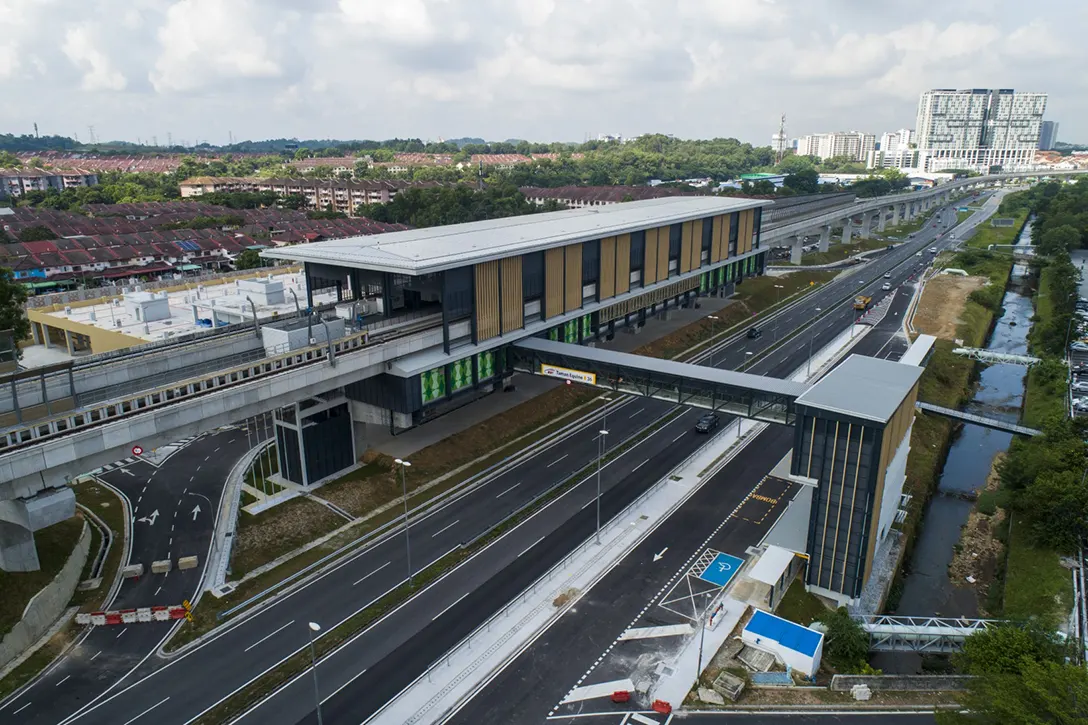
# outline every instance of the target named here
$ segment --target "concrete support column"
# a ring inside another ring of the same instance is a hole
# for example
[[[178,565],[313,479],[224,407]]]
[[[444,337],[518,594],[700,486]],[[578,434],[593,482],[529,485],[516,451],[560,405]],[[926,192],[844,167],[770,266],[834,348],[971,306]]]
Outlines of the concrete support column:
[[[43,344],[40,324],[35,322],[31,322],[31,327],[32,335],[34,343],[38,345]]]
[[[801,235],[795,235],[789,239],[791,251],[790,260],[791,264],[801,264],[802,260],[802,249],[803,243]]]
[[[830,224],[822,226],[819,242],[819,252],[827,252],[829,248],[831,233],[831,225]]]
[[[50,338],[50,328],[43,323],[41,327],[43,339],[43,344],[47,349],[53,347]]]
[[[12,572],[22,572],[37,571],[41,568],[36,550],[33,534],[30,530],[8,522],[0,521],[0,570]]]
[[[862,217],[862,223],[859,235],[860,239],[870,239],[870,229],[872,218],[869,214],[864,214]]]
[[[65,329],[64,332],[67,351],[70,356],[74,356],[75,352],[73,343],[72,334],[69,330]]]
[[[841,240],[843,244],[849,244],[851,240],[852,230],[852,220],[848,218],[844,220]]]
[[[906,203],[900,203],[896,205],[894,218],[896,227],[904,221],[906,214]]]
[[[882,233],[885,231],[886,225],[887,208],[882,207],[879,211],[878,218],[878,228],[877,226],[878,233]]]

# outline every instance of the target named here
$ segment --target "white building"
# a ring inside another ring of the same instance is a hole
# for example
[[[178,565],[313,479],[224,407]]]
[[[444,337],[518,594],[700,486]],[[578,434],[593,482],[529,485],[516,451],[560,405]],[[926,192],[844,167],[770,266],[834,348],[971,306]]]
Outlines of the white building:
[[[869,168],[912,168],[914,164],[915,149],[914,142],[916,135],[912,129],[900,129],[893,132],[886,132],[881,135],[879,149],[875,152],[873,162]]]
[[[857,131],[806,135],[799,138],[797,144],[797,155],[818,157],[821,161],[834,157],[848,157],[855,162],[868,162],[875,148],[875,135]]]
[[[916,126],[919,155],[918,167],[924,171],[964,168],[981,172],[1031,170],[1034,165],[1034,154],[1039,145],[1041,126],[1047,100],[1046,93],[1018,93],[1011,89],[977,89],[961,90],[939,89],[924,92],[920,99]]]

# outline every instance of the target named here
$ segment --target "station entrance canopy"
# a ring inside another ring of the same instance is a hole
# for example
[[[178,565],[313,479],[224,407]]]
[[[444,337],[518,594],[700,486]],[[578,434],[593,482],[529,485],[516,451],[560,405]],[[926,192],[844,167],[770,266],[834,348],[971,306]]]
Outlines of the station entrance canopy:
[[[509,349],[510,361],[514,370],[563,379],[623,393],[649,397],[763,421],[789,425],[795,422],[794,401],[811,386],[806,384],[739,372],[535,338],[515,342]]]

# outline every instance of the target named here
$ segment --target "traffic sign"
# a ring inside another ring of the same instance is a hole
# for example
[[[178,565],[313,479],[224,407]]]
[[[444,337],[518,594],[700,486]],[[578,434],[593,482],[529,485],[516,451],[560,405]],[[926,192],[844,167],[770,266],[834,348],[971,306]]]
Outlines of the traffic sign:
[[[142,455],[144,451],[142,447],[136,444],[131,450],[133,455],[138,456]]]
[[[698,577],[703,580],[722,588],[727,586],[743,564],[743,560],[737,557],[722,553],[718,553],[703,572]]]

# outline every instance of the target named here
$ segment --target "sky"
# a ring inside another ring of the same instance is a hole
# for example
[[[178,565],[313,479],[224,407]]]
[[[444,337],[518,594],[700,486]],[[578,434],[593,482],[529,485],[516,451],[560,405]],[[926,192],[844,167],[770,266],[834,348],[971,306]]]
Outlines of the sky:
[[[930,88],[1010,88],[1050,93],[1046,117],[1060,122],[1059,140],[1088,142],[1088,47],[1088,2],[1079,0],[954,0],[929,4],[885,0],[0,0],[0,133],[40,133],[88,137],[91,125],[98,140],[187,142],[274,138],[523,138],[535,141],[580,141],[605,133],[629,136],[658,131],[686,138],[732,137],[767,146],[784,112],[788,135],[859,129],[876,134],[914,125],[919,93]]]

